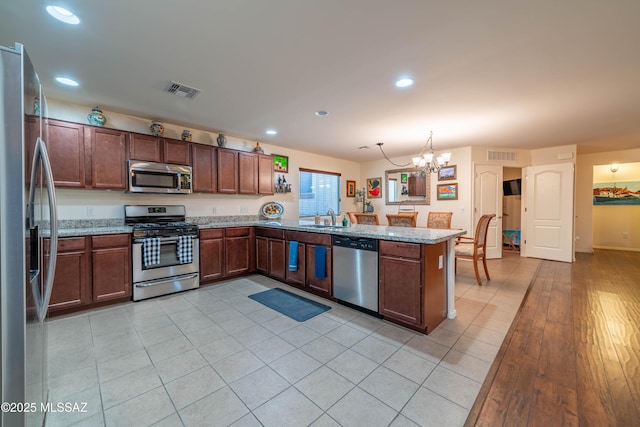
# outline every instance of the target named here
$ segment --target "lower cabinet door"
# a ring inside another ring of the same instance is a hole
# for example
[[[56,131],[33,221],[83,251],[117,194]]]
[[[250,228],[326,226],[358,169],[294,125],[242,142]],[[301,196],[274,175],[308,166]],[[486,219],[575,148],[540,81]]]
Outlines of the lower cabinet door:
[[[86,239],[83,237],[76,237],[72,238],[63,238],[59,239],[59,250],[56,262],[56,268],[54,282],[51,297],[49,304],[49,310],[52,312],[69,308],[78,307],[91,303],[91,278],[88,270],[88,255],[86,245]],[[48,256],[45,256],[44,265],[48,265]],[[48,240],[45,247],[46,252],[48,252]]]
[[[326,296],[332,296],[332,247],[326,247],[326,259],[324,267],[324,277],[317,277],[315,265],[316,263],[316,257],[315,252],[316,245],[306,244],[306,286],[312,289],[317,293],[323,294]]]
[[[269,268],[268,245],[268,238],[259,236],[256,236],[256,270],[261,273],[268,274]]]
[[[225,240],[225,250],[226,272],[226,276],[233,276],[243,274],[250,271],[250,237],[227,237]]]
[[[131,271],[131,251],[129,246],[123,247],[92,249],[92,256],[93,286],[93,301],[96,302],[106,301],[131,296],[132,292]]]
[[[223,276],[224,246],[224,242],[223,238],[219,238],[215,239],[208,239],[200,240],[200,282],[204,283],[224,277]]]
[[[286,267],[285,260],[285,241],[278,239],[268,239],[269,251],[269,275],[274,278],[281,280],[285,280],[285,271]]]
[[[297,266],[295,270],[289,270],[289,261],[291,256],[290,251],[290,242],[286,241],[286,282],[294,286],[301,287],[305,287],[305,244],[299,242],[297,250]]]
[[[379,310],[382,315],[402,322],[420,327],[422,323],[422,297],[421,274],[421,262],[417,260],[411,260],[392,257],[380,256],[379,279]]]

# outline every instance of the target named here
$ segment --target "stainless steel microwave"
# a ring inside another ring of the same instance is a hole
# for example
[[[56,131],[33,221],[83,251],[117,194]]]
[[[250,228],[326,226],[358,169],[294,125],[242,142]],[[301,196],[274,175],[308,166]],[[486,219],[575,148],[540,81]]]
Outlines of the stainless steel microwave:
[[[130,160],[128,163],[129,174],[128,181],[128,192],[133,193],[166,193],[185,194],[192,193],[192,168],[188,166],[148,162]]]

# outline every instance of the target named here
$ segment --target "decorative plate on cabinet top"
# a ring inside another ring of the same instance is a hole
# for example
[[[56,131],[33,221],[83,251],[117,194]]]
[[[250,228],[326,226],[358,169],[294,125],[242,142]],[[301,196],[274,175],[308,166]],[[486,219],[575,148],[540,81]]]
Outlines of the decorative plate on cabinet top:
[[[278,218],[282,216],[284,212],[284,208],[281,203],[275,202],[270,202],[265,204],[261,208],[261,214],[268,219],[273,219]]]

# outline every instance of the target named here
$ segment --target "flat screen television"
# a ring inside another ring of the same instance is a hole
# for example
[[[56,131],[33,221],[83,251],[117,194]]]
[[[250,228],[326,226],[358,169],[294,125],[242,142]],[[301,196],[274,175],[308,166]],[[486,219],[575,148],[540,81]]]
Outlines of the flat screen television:
[[[512,179],[514,180],[509,180],[503,181],[503,190],[504,196],[517,195],[521,195],[521,179]]]

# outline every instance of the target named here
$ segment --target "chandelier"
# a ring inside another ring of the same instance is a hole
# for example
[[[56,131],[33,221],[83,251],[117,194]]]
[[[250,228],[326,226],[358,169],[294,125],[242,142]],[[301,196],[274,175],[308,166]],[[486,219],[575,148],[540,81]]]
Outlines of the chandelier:
[[[451,159],[451,152],[443,153],[438,156],[435,155],[432,144],[432,140],[433,132],[431,132],[427,141],[420,152],[417,157],[412,157],[412,162],[404,164],[398,164],[394,162],[387,156],[382,147],[383,143],[381,142],[377,143],[378,146],[385,159],[395,166],[398,167],[407,167],[413,165],[416,169],[420,169],[426,173],[436,173],[443,167],[448,166],[448,163]]]

